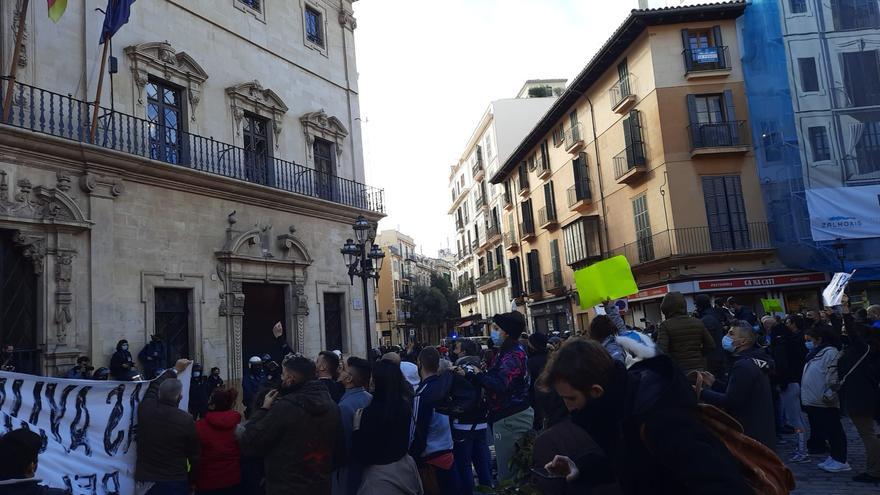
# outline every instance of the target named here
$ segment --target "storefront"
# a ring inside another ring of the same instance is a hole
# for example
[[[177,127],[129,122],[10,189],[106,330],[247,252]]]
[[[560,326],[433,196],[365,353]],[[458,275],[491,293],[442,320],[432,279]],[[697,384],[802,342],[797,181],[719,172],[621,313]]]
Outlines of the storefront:
[[[560,297],[541,301],[537,301],[528,305],[529,314],[531,318],[531,333],[540,332],[550,336],[555,332],[562,333],[573,330],[571,309],[571,305],[568,297]]]

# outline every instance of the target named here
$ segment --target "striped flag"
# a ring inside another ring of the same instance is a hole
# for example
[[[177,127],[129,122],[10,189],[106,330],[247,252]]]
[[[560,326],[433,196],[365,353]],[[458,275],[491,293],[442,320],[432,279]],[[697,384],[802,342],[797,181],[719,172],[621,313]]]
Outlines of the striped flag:
[[[55,23],[57,23],[63,15],[66,9],[67,5],[67,0],[48,0],[48,17]]]

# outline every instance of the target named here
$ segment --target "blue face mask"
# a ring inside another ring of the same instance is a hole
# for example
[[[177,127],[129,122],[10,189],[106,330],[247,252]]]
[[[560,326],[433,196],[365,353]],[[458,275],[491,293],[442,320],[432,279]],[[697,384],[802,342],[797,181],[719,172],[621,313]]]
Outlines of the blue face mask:
[[[495,345],[501,346],[502,342],[502,338],[500,334],[500,331],[496,329],[492,329],[490,333],[490,337]]]
[[[805,346],[808,351],[812,351],[815,347],[815,343],[813,341],[809,340],[807,341],[805,341]]]
[[[733,339],[730,335],[726,335],[722,338],[722,342],[721,344],[723,349],[728,352],[734,352],[735,349],[733,343]]]

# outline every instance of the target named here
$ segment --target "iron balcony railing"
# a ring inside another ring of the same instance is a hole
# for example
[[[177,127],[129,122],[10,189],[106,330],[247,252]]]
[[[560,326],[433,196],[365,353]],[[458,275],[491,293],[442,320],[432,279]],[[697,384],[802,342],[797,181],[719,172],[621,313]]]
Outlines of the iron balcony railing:
[[[486,232],[486,238],[487,242],[495,237],[499,236],[501,233],[500,229],[498,225],[491,225],[487,227]]]
[[[475,202],[476,208],[480,208],[487,205],[486,198],[484,194],[478,194],[475,198]]]
[[[519,167],[518,182],[521,191],[528,190],[529,188],[529,181],[528,172],[525,167]]]
[[[644,153],[643,145],[639,143],[627,147],[613,158],[613,162],[615,174],[615,179],[619,179],[631,170],[637,167],[645,165],[646,161]]]
[[[528,221],[519,223],[519,231],[524,239],[525,238],[535,234],[535,226],[533,220]]]
[[[411,300],[413,296],[412,289],[408,286],[404,286],[399,289],[397,294],[397,298],[403,300]]]
[[[483,169],[483,167],[482,160],[478,160],[473,164],[472,169],[472,175],[475,177],[479,175],[479,174]]]
[[[503,234],[504,238],[504,243],[506,247],[519,246],[519,236],[514,232],[508,232]]]
[[[611,101],[611,107],[616,108],[625,99],[630,96],[635,94],[635,77],[628,74],[620,79],[609,89],[609,93]]]
[[[470,244],[470,248],[472,252],[473,251],[477,250],[479,246],[479,242],[477,239],[473,239]]]
[[[688,73],[695,72],[727,69],[730,68],[729,63],[728,50],[728,46],[716,46],[712,47],[692,48],[683,50],[683,54],[685,67]]]
[[[688,133],[691,138],[691,149],[708,148],[731,147],[745,146],[748,142],[748,136],[744,127],[745,121],[730,121],[726,122],[706,123],[693,123],[688,126]]]
[[[232,145],[109,109],[99,107],[96,136],[91,140],[91,122],[94,104],[25,84],[16,81],[7,124],[32,131],[166,163],[270,187],[288,192],[321,199],[379,213],[384,212],[384,194],[383,190],[274,157],[269,150],[248,149]],[[4,101],[5,82],[0,87],[0,107]]]
[[[875,181],[880,179],[880,153],[864,153],[855,157],[848,157],[843,160],[846,173],[847,180],[856,182],[859,181]]]
[[[502,202],[504,207],[507,207],[512,205],[511,195],[509,191],[505,191],[503,194],[502,198]]]
[[[476,284],[477,287],[481,287],[500,279],[504,278],[504,274],[503,270],[501,266],[497,266],[482,275],[477,279]]]
[[[577,123],[564,131],[563,139],[565,148],[570,149],[580,142],[582,142],[581,131],[581,123]]]
[[[555,270],[550,273],[544,274],[543,277],[543,281],[544,287],[548,292],[560,289],[564,287],[562,274],[560,270]]]
[[[586,201],[591,200],[591,192],[589,179],[581,179],[576,181],[574,185],[568,188],[567,193],[568,206],[570,207],[581,201]]]
[[[457,292],[457,298],[462,299],[476,295],[476,288],[475,284],[473,280],[467,280],[459,285]]]
[[[635,265],[672,257],[704,255],[766,249],[773,249],[767,222],[756,222],[744,225],[739,229],[715,229],[707,226],[671,229],[635,241],[612,250],[609,256],[624,255],[629,261],[631,265]]]
[[[842,109],[867,107],[880,105],[880,88],[871,85],[865,82],[860,82],[864,87],[853,88],[841,87],[833,88],[835,108]],[[873,85],[879,84],[874,80]]]
[[[540,272],[532,277],[531,274],[527,284],[527,288],[528,294],[533,295],[540,295],[543,291],[542,282]]]
[[[465,259],[469,257],[473,253],[468,249],[466,248],[456,254],[456,259],[460,261]]]
[[[539,219],[539,225],[545,225],[549,223],[557,222],[557,216],[555,208],[551,207],[549,208],[545,206],[539,209],[538,213]]]
[[[462,221],[463,220],[457,219],[455,221],[456,230],[463,230],[464,226],[464,225]]]

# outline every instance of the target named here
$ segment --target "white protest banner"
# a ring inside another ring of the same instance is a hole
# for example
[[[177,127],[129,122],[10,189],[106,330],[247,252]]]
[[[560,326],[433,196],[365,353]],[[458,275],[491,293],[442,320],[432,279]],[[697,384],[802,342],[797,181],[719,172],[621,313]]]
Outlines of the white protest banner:
[[[822,292],[824,302],[826,307],[833,307],[841,304],[845,289],[854,272],[852,273],[835,273],[829,285]]]
[[[137,409],[151,382],[125,382],[64,379],[6,372],[0,372],[0,436],[13,429],[26,428],[39,434],[43,441],[36,477],[49,487],[65,489],[72,495],[136,495],[134,475],[136,457]],[[186,409],[191,371],[189,367],[179,378],[184,385],[180,407]]]

